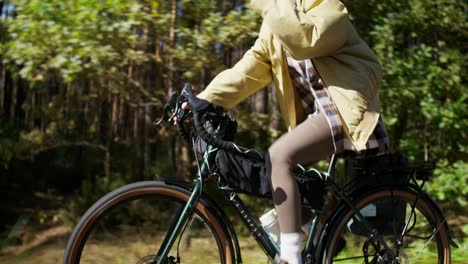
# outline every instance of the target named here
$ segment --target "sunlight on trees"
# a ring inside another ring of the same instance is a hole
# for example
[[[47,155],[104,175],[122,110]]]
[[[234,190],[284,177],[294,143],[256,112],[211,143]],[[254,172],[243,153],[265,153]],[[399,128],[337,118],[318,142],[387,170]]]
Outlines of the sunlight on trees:
[[[246,8],[245,1],[179,0],[164,1],[88,0],[67,1],[15,0],[1,2],[3,7],[0,36],[1,42],[2,73],[0,93],[0,178],[4,182],[13,183],[23,160],[33,160],[42,154],[53,159],[64,156],[68,149],[89,154],[93,160],[103,160],[83,171],[77,187],[86,179],[86,192],[93,196],[89,182],[96,182],[98,176],[117,177],[124,182],[153,178],[155,171],[175,174],[177,163],[192,164],[191,157],[182,155],[183,143],[168,129],[154,130],[152,123],[160,114],[160,107],[170,91],[178,90],[188,80],[200,92],[218,72],[233,65],[255,40],[261,19]],[[456,199],[460,195],[466,196],[467,133],[468,129],[466,79],[467,60],[466,35],[468,28],[466,17],[467,4],[463,1],[450,0],[372,1],[346,0],[346,4],[357,29],[382,61],[385,73],[381,91],[384,118],[390,133],[393,151],[405,153],[411,158],[437,162],[436,179],[429,189],[437,198],[466,207],[466,199]],[[240,121],[239,144],[264,148],[281,133],[274,93],[269,88],[254,96],[233,111]],[[78,154],[62,159],[64,164],[78,164]],[[100,180],[99,193],[111,187],[107,180]],[[38,176],[30,172],[24,173],[26,181]]]

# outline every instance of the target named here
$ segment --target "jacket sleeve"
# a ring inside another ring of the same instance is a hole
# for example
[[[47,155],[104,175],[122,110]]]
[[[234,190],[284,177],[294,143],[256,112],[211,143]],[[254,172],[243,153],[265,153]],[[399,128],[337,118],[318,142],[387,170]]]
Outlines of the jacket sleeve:
[[[346,7],[338,0],[307,0],[297,1],[302,4],[295,9],[289,0],[252,0],[251,7],[261,13],[265,23],[292,57],[299,60],[330,55],[339,49],[346,43],[349,26]]]
[[[236,63],[234,67],[226,70],[217,75],[211,82],[204,91],[197,96],[214,104],[221,105],[226,109],[230,109],[249,96],[268,85],[272,80],[272,76],[271,63],[266,45],[263,39],[259,37],[252,48],[247,51],[240,61]]]

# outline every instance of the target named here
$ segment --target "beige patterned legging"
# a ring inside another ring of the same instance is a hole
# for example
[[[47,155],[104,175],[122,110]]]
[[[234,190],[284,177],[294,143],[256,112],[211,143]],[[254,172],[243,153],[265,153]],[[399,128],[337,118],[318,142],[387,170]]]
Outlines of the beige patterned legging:
[[[334,153],[333,136],[323,111],[320,112],[305,121],[292,130],[275,141],[269,149],[266,156],[267,174],[271,176],[271,180],[273,199],[277,213],[281,232],[286,233],[300,232],[302,217],[299,190],[296,182],[292,173],[292,169],[295,164],[307,165],[315,161],[327,158]]]

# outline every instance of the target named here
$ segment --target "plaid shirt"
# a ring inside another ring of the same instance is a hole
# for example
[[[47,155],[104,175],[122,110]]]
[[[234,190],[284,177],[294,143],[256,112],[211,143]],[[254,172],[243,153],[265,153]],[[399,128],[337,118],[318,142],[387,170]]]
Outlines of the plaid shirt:
[[[333,135],[333,141],[336,154],[346,157],[360,158],[375,155],[380,155],[386,153],[388,149],[388,136],[381,117],[373,132],[366,143],[366,147],[363,151],[356,153],[351,141],[344,131],[342,121],[338,111],[323,82],[315,70],[311,60],[310,59],[301,61],[294,60],[286,51],[289,73],[294,87],[299,95],[306,114],[312,116],[324,111]]]

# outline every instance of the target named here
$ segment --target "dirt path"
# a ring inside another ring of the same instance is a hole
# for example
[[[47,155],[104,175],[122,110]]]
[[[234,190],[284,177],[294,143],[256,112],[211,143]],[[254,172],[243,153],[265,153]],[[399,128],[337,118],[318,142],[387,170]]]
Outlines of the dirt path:
[[[13,255],[17,256],[26,252],[31,251],[38,247],[40,247],[52,241],[57,241],[58,239],[68,237],[71,231],[71,229],[67,227],[61,226],[57,226],[59,227],[54,227],[47,230],[39,233],[35,236],[33,240],[23,245],[17,246],[10,246],[5,248],[1,250],[2,255]]]
[[[25,245],[17,246],[11,246],[0,250],[0,264],[48,264],[61,263],[63,258],[63,252],[70,232],[70,228],[58,226],[39,233]],[[269,262],[253,238],[248,237],[240,239],[241,247],[244,263],[251,264],[263,264]],[[467,256],[465,252],[468,250],[468,241],[460,243],[461,248],[458,249],[452,248],[452,264],[468,264]],[[112,247],[107,247],[103,250],[110,251],[107,253],[112,254]],[[202,261],[196,261],[193,263],[205,263]],[[121,238],[128,240],[130,245],[131,239]]]
[[[61,263],[63,258],[64,249],[71,230],[68,227],[58,226],[39,233],[27,244],[19,246],[10,246],[0,250],[0,264],[48,264]],[[258,246],[253,238],[245,238],[240,241],[242,250],[243,258],[245,263],[254,264],[267,263],[267,259],[262,250]],[[109,251],[108,254],[112,254],[113,247],[107,247],[103,250]],[[202,261],[195,261],[195,263],[205,263]],[[128,241],[133,240],[129,238]]]

